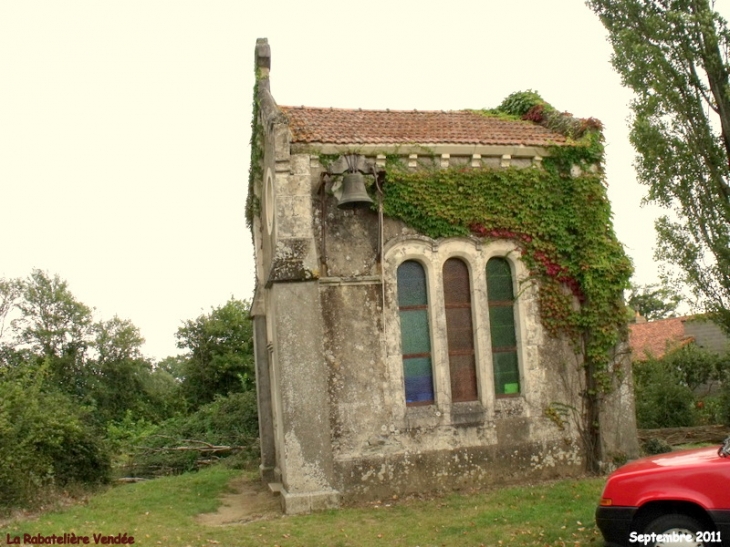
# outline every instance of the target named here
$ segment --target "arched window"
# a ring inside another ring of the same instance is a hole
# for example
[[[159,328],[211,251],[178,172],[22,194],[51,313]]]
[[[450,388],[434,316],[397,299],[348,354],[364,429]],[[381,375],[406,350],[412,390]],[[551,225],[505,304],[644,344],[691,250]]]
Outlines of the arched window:
[[[491,258],[487,264],[487,281],[490,327],[491,334],[495,389],[497,395],[516,394],[520,392],[520,383],[514,315],[514,297],[513,282],[509,262],[503,258]]]
[[[474,336],[472,322],[471,294],[470,279],[468,268],[464,261],[456,258],[450,258],[443,265],[443,280],[445,311],[446,319],[452,402],[459,402],[473,401],[478,399],[476,368],[474,346]]]
[[[419,262],[411,260],[402,263],[397,269],[397,281],[398,301],[400,320],[406,404],[410,406],[430,404],[434,402],[433,375],[429,326],[427,286],[424,268]]]

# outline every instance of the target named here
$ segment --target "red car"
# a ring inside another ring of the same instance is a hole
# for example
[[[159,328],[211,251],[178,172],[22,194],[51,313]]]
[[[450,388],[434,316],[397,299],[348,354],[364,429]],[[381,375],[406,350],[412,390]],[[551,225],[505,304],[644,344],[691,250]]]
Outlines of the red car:
[[[719,450],[715,447],[670,453],[639,459],[620,468],[609,476],[596,512],[596,521],[608,546],[674,546],[730,546],[730,442],[729,438]]]

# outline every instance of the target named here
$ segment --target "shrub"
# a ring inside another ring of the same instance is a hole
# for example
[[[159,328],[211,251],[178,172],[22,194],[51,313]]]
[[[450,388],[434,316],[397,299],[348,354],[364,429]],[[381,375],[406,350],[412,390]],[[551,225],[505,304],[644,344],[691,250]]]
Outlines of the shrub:
[[[723,412],[728,412],[724,405],[724,399],[721,395],[702,397],[695,402],[696,414],[695,425],[711,425],[724,423]]]
[[[664,380],[647,387],[637,398],[636,406],[637,424],[640,428],[686,427],[694,425],[693,400],[692,392],[686,386],[678,385],[669,380]]]
[[[637,425],[641,428],[681,427],[694,425],[694,397],[692,392],[686,385],[682,384],[676,372],[667,369],[666,365],[660,361],[649,361],[639,364],[634,368],[635,376],[635,393]]]
[[[719,399],[719,417],[722,424],[730,426],[730,377],[722,383]]]
[[[706,349],[690,344],[676,351],[670,353],[661,360],[667,369],[676,373],[680,381],[693,391],[710,386],[719,380],[727,358]]]
[[[526,114],[535,106],[541,106],[546,110],[552,109],[535,90],[527,90],[526,91],[514,92],[504,99],[497,109],[508,114],[521,117]]]
[[[654,455],[671,452],[672,448],[667,442],[661,439],[653,437],[649,439],[644,443],[642,447],[644,451],[647,455]]]
[[[89,484],[107,482],[110,472],[110,459],[101,437],[89,424],[88,416],[64,394],[55,391],[46,384],[45,370],[42,366],[39,370],[20,372],[16,370],[11,374],[6,370],[0,376],[0,509],[32,505],[43,496],[42,490],[56,486],[64,486],[78,482]]]
[[[242,393],[234,393],[224,397],[219,396],[215,401],[203,406],[196,412],[188,416],[171,419],[160,425],[156,431],[142,440],[133,459],[133,473],[144,476],[174,474],[195,470],[213,460],[229,457],[236,454],[239,463],[253,457],[258,447],[258,424],[256,394],[250,390]],[[173,450],[177,447],[203,447],[204,443],[217,446],[230,446],[235,448],[231,451],[216,453],[209,457],[196,450]]]
[[[634,365],[634,371],[637,424],[642,428],[673,427],[716,424],[721,422],[730,425],[730,358],[693,345],[689,345],[658,359],[652,359]],[[712,394],[718,385],[721,385],[720,396]]]

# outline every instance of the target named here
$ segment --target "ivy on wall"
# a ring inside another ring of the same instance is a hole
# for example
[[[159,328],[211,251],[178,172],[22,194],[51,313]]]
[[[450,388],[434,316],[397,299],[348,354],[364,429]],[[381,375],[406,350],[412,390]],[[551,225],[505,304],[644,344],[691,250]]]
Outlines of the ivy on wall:
[[[249,167],[249,176],[245,212],[247,227],[251,230],[253,226],[253,219],[260,214],[260,199],[256,196],[255,189],[256,184],[261,184],[263,180],[263,160],[264,152],[263,131],[260,120],[260,103],[258,91],[259,82],[262,78],[259,68],[256,72],[256,83],[254,84],[253,103],[253,109],[251,127],[251,136],[250,143],[251,153]]]
[[[554,116],[543,116],[541,124],[567,126],[568,145],[550,147],[542,168],[461,168],[409,170],[395,162],[389,162],[383,200],[384,212],[433,238],[472,235],[489,239],[508,239],[516,242],[533,279],[541,281],[539,297],[542,322],[547,331],[554,335],[566,335],[581,345],[586,366],[591,366],[595,392],[607,392],[611,389],[610,355],[626,328],[626,314],[622,296],[632,272],[632,265],[613,231],[610,206],[601,170],[603,151],[600,121],[577,119],[559,113],[560,121]],[[543,112],[556,112],[533,92],[525,101],[516,114],[536,117],[536,103]],[[515,116],[514,112],[501,110],[503,114]],[[578,166],[581,172],[570,172]],[[581,306],[573,306],[576,298]]]

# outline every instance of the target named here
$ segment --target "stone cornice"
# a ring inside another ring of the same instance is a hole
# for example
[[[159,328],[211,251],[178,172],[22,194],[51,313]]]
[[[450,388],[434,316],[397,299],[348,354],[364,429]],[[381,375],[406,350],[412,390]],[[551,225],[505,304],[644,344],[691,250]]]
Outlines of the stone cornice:
[[[511,145],[471,145],[449,144],[391,144],[353,145],[306,143],[293,143],[291,147],[292,153],[329,154],[338,154],[355,153],[370,156],[381,154],[395,154],[401,156],[407,156],[411,154],[416,154],[420,156],[432,155],[439,156],[446,154],[453,156],[473,156],[478,155],[482,157],[509,156],[513,158],[526,158],[545,157],[550,155],[546,147]]]

